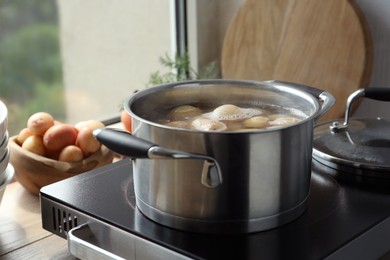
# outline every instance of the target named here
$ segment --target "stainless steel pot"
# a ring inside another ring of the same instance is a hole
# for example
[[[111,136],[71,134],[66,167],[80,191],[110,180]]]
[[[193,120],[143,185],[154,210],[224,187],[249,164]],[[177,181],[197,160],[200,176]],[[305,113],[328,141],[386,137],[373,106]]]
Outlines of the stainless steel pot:
[[[125,102],[125,108],[133,120],[133,137],[127,133],[106,129],[95,132],[97,139],[110,148],[117,152],[135,159],[133,165],[136,203],[141,212],[149,218],[163,225],[187,231],[215,233],[235,232],[244,233],[266,230],[288,223],[302,214],[306,208],[311,173],[312,141],[314,121],[329,109],[335,103],[332,95],[321,90],[291,83],[272,81],[255,82],[251,81],[207,80],[174,83],[159,86],[144,90],[133,95]],[[297,124],[270,130],[235,132],[211,132],[174,128],[153,122],[156,112],[169,107],[194,103],[234,104],[243,107],[265,104],[287,107],[298,110],[306,114],[307,118]]]

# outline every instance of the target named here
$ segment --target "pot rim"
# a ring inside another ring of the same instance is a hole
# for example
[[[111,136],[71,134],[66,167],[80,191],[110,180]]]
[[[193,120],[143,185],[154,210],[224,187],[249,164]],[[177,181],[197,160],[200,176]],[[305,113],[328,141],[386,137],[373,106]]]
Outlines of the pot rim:
[[[125,111],[130,114],[132,118],[155,127],[171,130],[196,133],[219,134],[217,135],[232,134],[237,135],[241,134],[262,133],[266,133],[284,130],[299,126],[305,124],[309,121],[313,121],[317,118],[319,113],[321,110],[320,102],[317,97],[307,92],[296,87],[299,84],[286,82],[274,81],[237,80],[225,79],[209,79],[207,80],[195,80],[181,81],[157,85],[137,92],[124,100],[124,107]],[[284,126],[280,126],[264,129],[245,129],[238,131],[211,131],[191,129],[174,127],[158,123],[144,118],[135,113],[131,108],[131,105],[137,100],[142,97],[158,92],[173,88],[188,87],[194,87],[200,85],[206,85],[209,84],[238,84],[250,86],[263,86],[275,88],[276,90],[280,90],[297,95],[299,94],[304,99],[309,100],[315,107],[313,113],[295,124]],[[134,133],[137,129],[133,129]]]

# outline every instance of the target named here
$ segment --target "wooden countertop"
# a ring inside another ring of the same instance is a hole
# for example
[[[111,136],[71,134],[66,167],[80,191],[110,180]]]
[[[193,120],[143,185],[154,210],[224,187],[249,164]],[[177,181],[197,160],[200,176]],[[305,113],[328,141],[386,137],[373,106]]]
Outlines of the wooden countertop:
[[[7,259],[26,259],[30,260],[37,259],[54,259],[59,260],[66,259],[77,259],[70,254],[68,250],[67,240],[62,238],[47,231],[42,228],[41,213],[39,197],[31,194],[16,181],[12,181],[6,188],[0,207],[0,260]],[[110,126],[117,128],[124,127],[119,123]],[[114,161],[119,160],[119,157],[115,157]]]
[[[18,182],[14,181],[8,185],[5,191],[3,199],[0,206],[0,259],[77,259],[68,252],[67,244],[67,240],[59,237],[47,231],[42,228],[39,197],[33,195],[26,191]]]

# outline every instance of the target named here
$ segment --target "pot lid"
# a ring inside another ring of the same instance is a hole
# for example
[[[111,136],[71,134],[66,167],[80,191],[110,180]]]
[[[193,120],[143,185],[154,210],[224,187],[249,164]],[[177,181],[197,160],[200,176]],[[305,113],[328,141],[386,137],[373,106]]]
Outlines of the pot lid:
[[[357,98],[364,97],[380,100],[386,100],[390,93],[390,89],[377,88],[373,88],[367,91],[369,89],[361,89],[353,93],[348,99],[344,122],[336,120],[330,121],[317,125],[314,130],[313,151],[313,159],[324,165],[340,171],[362,175],[373,177],[383,177],[390,178],[390,121],[386,119],[378,118],[349,119],[349,113],[351,105]]]

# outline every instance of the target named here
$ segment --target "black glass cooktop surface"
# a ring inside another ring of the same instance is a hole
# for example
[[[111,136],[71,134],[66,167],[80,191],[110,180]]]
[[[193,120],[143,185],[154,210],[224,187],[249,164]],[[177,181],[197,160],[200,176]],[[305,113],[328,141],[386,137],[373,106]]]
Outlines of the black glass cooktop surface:
[[[105,167],[70,178],[42,188],[40,196],[56,202],[99,220],[158,244],[194,258],[205,259],[322,259],[327,257],[336,259],[342,256],[352,257],[351,253],[362,257],[362,252],[368,256],[380,256],[390,250],[389,236],[390,232],[390,193],[387,188],[365,187],[351,183],[342,183],[334,177],[313,167],[308,207],[305,213],[295,220],[283,226],[271,230],[247,234],[205,234],[186,232],[165,227],[146,218],[136,207],[132,175],[132,164],[130,160],[125,159]]]

